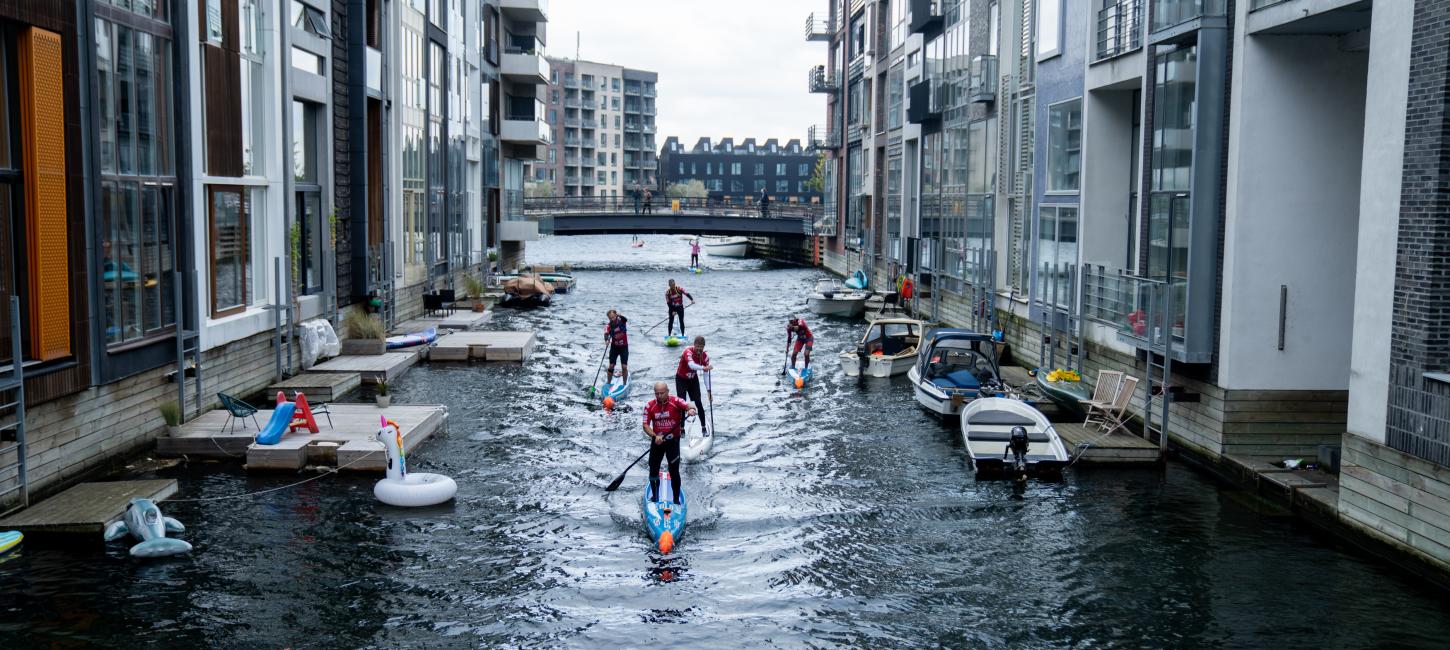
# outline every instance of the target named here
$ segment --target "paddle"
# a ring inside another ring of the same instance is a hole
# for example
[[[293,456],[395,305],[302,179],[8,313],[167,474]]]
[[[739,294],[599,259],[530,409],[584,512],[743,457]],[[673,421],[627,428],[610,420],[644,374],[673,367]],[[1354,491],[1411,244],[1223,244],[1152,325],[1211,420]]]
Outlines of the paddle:
[[[790,343],[789,338],[787,344],[785,348],[785,357],[780,374],[785,376],[789,364],[790,356]]]
[[[659,324],[664,324],[669,317],[668,316],[660,321],[653,325],[644,332],[644,335],[648,335],[653,329],[657,328]]]
[[[605,488],[605,492],[611,492],[617,490],[625,479],[627,474],[639,461],[643,459],[649,454],[650,450],[648,448],[628,466],[624,470],[616,479]]]
[[[597,393],[597,380],[602,369],[609,349],[609,345],[607,342],[604,351],[601,355],[598,367],[596,369],[596,374],[591,382],[591,386],[587,389],[586,394],[592,396]]]
[[[702,435],[708,438],[715,429],[715,424],[713,418],[714,413],[712,383],[710,371],[706,371],[705,375],[709,414],[710,425],[709,430]]]

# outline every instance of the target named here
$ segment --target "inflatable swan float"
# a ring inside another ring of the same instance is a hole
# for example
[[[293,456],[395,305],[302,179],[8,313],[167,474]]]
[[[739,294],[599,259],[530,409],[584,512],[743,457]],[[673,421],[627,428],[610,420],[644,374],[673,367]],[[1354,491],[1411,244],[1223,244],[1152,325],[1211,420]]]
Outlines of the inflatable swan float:
[[[387,456],[387,476],[375,485],[374,494],[379,501],[389,505],[407,507],[418,507],[440,504],[453,498],[457,490],[456,482],[449,477],[438,474],[424,473],[409,473],[406,469],[406,461],[401,433],[395,422],[382,418],[382,424],[376,438],[384,445]]]
[[[104,532],[104,538],[108,543],[129,535],[142,541],[129,549],[132,557],[148,558],[161,557],[186,553],[192,550],[191,544],[182,540],[166,538],[166,534],[185,532],[185,527],[174,518],[163,516],[154,502],[145,498],[136,498],[131,500],[121,520],[109,524]]]

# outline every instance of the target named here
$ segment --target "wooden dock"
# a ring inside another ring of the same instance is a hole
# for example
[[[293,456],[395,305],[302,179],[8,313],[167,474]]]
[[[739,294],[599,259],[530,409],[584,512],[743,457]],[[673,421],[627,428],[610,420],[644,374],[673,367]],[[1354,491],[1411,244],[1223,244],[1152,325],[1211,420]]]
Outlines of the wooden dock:
[[[429,361],[466,361],[471,360],[524,362],[531,355],[536,343],[536,336],[531,332],[497,331],[477,331],[475,332],[458,332],[439,339],[429,351]]]
[[[1080,422],[1054,422],[1053,427],[1061,438],[1070,455],[1082,454],[1078,463],[1085,464],[1149,464],[1161,462],[1161,456],[1159,446],[1120,428],[1105,436],[1098,428],[1085,426]],[[1078,445],[1088,443],[1086,448],[1079,452]]]
[[[444,427],[447,417],[446,407],[439,405],[396,405],[382,409],[370,404],[330,404],[332,427],[325,416],[318,415],[319,433],[288,433],[275,445],[255,445],[252,440],[258,432],[254,426],[238,427],[235,432],[223,433],[227,413],[223,410],[214,410],[182,425],[179,436],[158,438],[157,455],[246,460],[247,470],[294,470],[310,465],[345,467],[350,470],[383,471],[387,467],[382,444],[375,439],[382,415],[397,422],[404,436],[404,451],[410,450]],[[256,416],[264,426],[272,414],[272,410],[260,410]]]
[[[308,373],[342,373],[359,375],[362,383],[375,384],[382,380],[393,382],[419,360],[420,352],[416,350],[406,351],[389,352],[381,355],[351,355],[339,356],[312,367]]]
[[[492,311],[474,312],[465,307],[445,316],[426,316],[413,319],[397,325],[391,332],[395,335],[411,334],[424,331],[431,328],[436,328],[440,334],[445,330],[454,331],[465,331],[477,329],[490,320],[492,315]]]
[[[18,530],[28,536],[54,534],[93,535],[96,541],[101,541],[103,531],[108,524],[121,518],[132,498],[146,498],[159,502],[177,493],[177,481],[169,479],[145,480],[96,482],[80,484],[0,521],[0,530]]]
[[[284,392],[289,399],[294,399],[295,393],[301,392],[312,402],[331,402],[358,388],[361,384],[361,375],[357,373],[306,372],[269,386],[266,395],[273,396],[279,391]]]

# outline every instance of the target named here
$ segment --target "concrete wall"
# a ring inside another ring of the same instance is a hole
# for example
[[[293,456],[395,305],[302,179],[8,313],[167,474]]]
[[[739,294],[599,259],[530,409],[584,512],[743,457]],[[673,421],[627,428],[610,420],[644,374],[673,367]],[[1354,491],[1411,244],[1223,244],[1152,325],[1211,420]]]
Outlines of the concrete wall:
[[[1366,105],[1359,217],[1350,380],[1349,433],[1384,443],[1387,412],[1391,320],[1400,199],[1413,13],[1412,3],[1377,3],[1373,14]]]
[[[1352,327],[1352,301],[1346,299],[1355,283],[1355,259],[1367,60],[1365,52],[1345,52],[1335,36],[1236,36],[1229,159],[1220,328],[1220,384],[1227,389],[1262,390],[1347,390]],[[1285,349],[1278,350],[1280,285],[1287,285]]]

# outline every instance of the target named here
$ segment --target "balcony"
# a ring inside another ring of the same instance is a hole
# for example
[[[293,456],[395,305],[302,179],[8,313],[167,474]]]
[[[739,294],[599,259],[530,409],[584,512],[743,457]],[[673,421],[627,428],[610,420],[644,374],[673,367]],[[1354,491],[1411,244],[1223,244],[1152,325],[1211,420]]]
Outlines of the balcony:
[[[943,23],[942,4],[941,0],[910,0],[910,29],[912,33],[932,34],[941,29]]]
[[[840,147],[840,141],[839,134],[834,132],[829,131],[822,127],[814,125],[808,128],[807,146],[812,149],[834,149]]]
[[[1152,31],[1157,32],[1196,20],[1208,17],[1217,17],[1221,18],[1225,16],[1225,0],[1156,0],[1153,16]]]
[[[847,129],[847,138],[848,142],[857,142],[863,139],[864,135],[869,131],[869,125],[863,123],[851,124]]]
[[[593,176],[587,176],[587,175],[580,178],[580,182],[579,185],[587,187],[592,187],[596,185],[596,178]]]
[[[516,144],[547,145],[552,142],[551,128],[544,120],[545,111],[543,102],[534,97],[512,97],[507,100],[505,115],[501,127],[500,140]]]
[[[566,97],[563,103],[566,108],[572,108],[577,109],[581,107],[581,101],[576,97]]]
[[[978,55],[972,59],[969,69],[968,98],[969,103],[993,103],[996,99],[998,75],[996,57],[991,55]]]
[[[808,72],[808,84],[809,92],[814,93],[834,93],[838,91],[838,85],[833,75],[828,74],[824,65],[818,65],[811,68]]]
[[[830,18],[828,11],[823,17],[813,13],[807,16],[805,28],[805,37],[808,42],[820,42],[829,41],[833,33],[832,24]]]
[[[623,108],[623,112],[627,114],[638,114],[642,112],[642,107],[638,104],[627,102],[625,102]]]
[[[576,175],[565,175],[565,185],[572,185],[576,186],[580,184],[581,177]]]
[[[566,76],[563,81],[563,86],[567,89],[577,89],[581,88],[579,81],[576,77]]]
[[[642,110],[643,115],[650,116],[656,116],[656,109],[654,105],[645,105]]]
[[[590,99],[581,100],[579,107],[584,110],[595,110],[597,107],[597,101]]]
[[[653,87],[646,87],[641,94],[643,97],[652,98],[656,97],[656,89]]]
[[[571,128],[578,128],[581,124],[580,118],[574,117],[566,117],[564,121],[564,126]]]
[[[542,44],[532,37],[514,37],[503,55],[500,71],[503,77],[510,82],[527,84],[544,85],[549,84],[550,72],[549,64],[543,54]]]
[[[1098,12],[1096,58],[1099,60],[1111,58],[1141,48],[1142,42],[1142,0],[1121,0],[1116,4],[1105,7]]]
[[[547,22],[548,4],[547,0],[500,0],[499,6],[503,13],[513,19],[534,22]]]
[[[572,166],[576,167],[580,164],[580,160],[578,156],[564,156],[564,164],[567,166]]]
[[[907,90],[907,121],[914,124],[927,124],[934,123],[940,120],[943,112],[941,106],[939,83],[929,78],[909,86]]]

